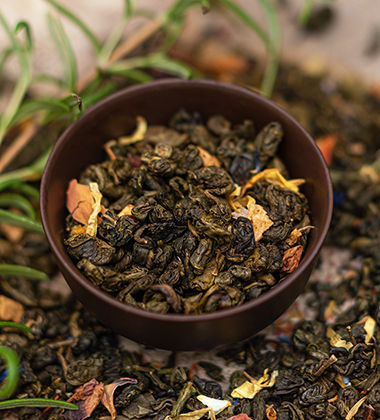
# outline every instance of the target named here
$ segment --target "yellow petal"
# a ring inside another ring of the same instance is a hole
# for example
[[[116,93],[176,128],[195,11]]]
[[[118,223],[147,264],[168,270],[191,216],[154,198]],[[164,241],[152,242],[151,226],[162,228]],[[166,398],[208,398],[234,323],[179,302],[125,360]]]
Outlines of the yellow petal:
[[[295,244],[298,240],[298,238],[302,236],[302,232],[296,228],[295,227],[286,240],[286,243],[291,246]]]
[[[252,399],[264,388],[272,387],[275,384],[276,378],[278,375],[278,371],[273,371],[270,378],[268,374],[268,369],[265,369],[263,376],[257,380],[252,378],[248,381],[244,382],[243,384],[232,391],[231,396],[234,398],[243,398]]]
[[[326,331],[326,335],[329,339],[330,343],[333,347],[342,347],[348,350],[354,345],[350,342],[345,341],[345,340],[330,327],[328,327]]]
[[[90,190],[93,198],[92,211],[92,212],[88,220],[88,225],[86,231],[86,233],[92,236],[96,236],[97,227],[97,223],[98,215],[101,211],[101,203],[102,195],[99,190],[98,184],[95,182],[89,184]]]
[[[192,412],[181,414],[174,419],[177,420],[184,419],[189,420],[198,420],[202,418],[205,414],[209,413],[210,409],[209,408],[206,408],[198,410]]]
[[[272,184],[289,189],[295,192],[299,191],[298,187],[306,181],[304,179],[300,179],[286,180],[281,174],[278,169],[274,168],[266,169],[254,175],[245,185],[243,190],[243,194],[248,189],[252,187],[257,181],[261,180],[265,180]]]
[[[254,232],[255,242],[259,241],[262,237],[264,232],[272,226],[274,222],[270,219],[265,210],[261,205],[256,204],[255,200],[251,196],[247,196],[249,200],[248,203],[248,217],[252,224]]]
[[[369,345],[370,341],[374,335],[374,333],[376,326],[376,322],[372,317],[368,316],[367,316],[365,317],[356,324],[359,324],[360,325],[364,323],[364,325],[363,327],[366,332],[365,343]]]
[[[212,166],[222,167],[218,159],[200,146],[197,146],[198,151],[199,149],[201,159],[202,159],[204,168],[205,167]]]
[[[137,127],[133,134],[130,136],[125,136],[118,138],[118,144],[121,145],[128,145],[133,144],[139,141],[143,140],[144,137],[148,127],[147,122],[143,117],[139,116],[138,115],[136,119],[137,123]]]
[[[132,204],[127,204],[118,214],[119,218],[121,216],[130,215],[132,214],[132,210],[134,207],[134,205]]]
[[[213,398],[203,395],[198,395],[196,398],[200,401],[205,405],[211,409],[217,414],[224,410],[226,408],[231,405],[230,401],[226,400],[221,400]]]
[[[361,406],[365,401],[368,397],[368,395],[367,395],[362,398],[350,409],[345,418],[345,420],[351,420],[356,414]]]

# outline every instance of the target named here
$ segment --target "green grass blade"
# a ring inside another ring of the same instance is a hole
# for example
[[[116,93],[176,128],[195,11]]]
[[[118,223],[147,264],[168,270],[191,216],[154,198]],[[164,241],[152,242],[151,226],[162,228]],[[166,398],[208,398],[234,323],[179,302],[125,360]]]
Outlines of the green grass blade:
[[[90,92],[85,95],[83,95],[83,103],[84,109],[86,109],[90,106],[96,103],[116,90],[117,86],[115,82],[111,81],[107,81],[103,86],[99,86],[99,87],[96,91]]]
[[[22,277],[27,279],[41,281],[45,281],[49,280],[49,276],[45,273],[35,269],[28,267],[18,265],[4,264],[0,264],[0,276],[13,277]]]
[[[21,227],[26,229],[40,234],[44,234],[44,232],[41,223],[27,217],[15,214],[5,210],[0,209],[0,222],[9,224],[15,226]]]
[[[32,83],[46,83],[51,84],[60,88],[64,88],[64,84],[61,79],[52,75],[46,74],[41,74],[33,76],[32,81]]]
[[[74,92],[76,87],[77,76],[77,72],[76,59],[72,47],[68,38],[59,19],[52,16],[53,15],[48,14],[47,17],[48,26],[61,58],[62,63],[64,68],[64,72],[67,89]]]
[[[128,79],[135,81],[139,83],[143,83],[148,82],[153,80],[153,77],[141,70],[133,69],[112,68],[112,66],[109,66],[108,71],[109,73],[122,76]]]
[[[126,60],[122,60],[109,66],[107,70],[112,73],[119,73],[138,68],[149,68],[161,70],[184,78],[188,78],[192,76],[193,72],[191,68],[180,62],[176,60],[170,58],[162,54],[158,53],[143,57],[137,57]]]
[[[26,198],[18,194],[6,193],[2,193],[4,194],[0,194],[0,207],[15,207],[23,211],[26,215],[32,219],[36,219],[36,214],[34,208]]]
[[[0,145],[11,123],[11,122],[21,103],[28,89],[31,79],[31,64],[28,52],[18,41],[14,33],[10,28],[5,18],[0,11],[0,24],[4,29],[10,41],[12,50],[17,56],[20,64],[21,74],[14,88],[5,110],[1,116],[0,121]]]
[[[265,96],[270,97],[272,96],[273,91],[277,77],[280,59],[281,39],[281,34],[280,25],[275,7],[273,5],[270,0],[259,0],[260,4],[268,22],[268,30],[272,48],[268,49],[269,57],[261,85],[261,89]]]
[[[0,74],[3,74],[3,68],[7,60],[12,54],[14,52],[12,48],[10,47],[8,48],[6,48],[2,53],[0,59]]]
[[[6,399],[10,397],[14,392],[16,390],[19,378],[19,358],[16,352],[12,349],[8,347],[4,346],[0,346],[0,356],[4,361],[8,372],[7,377],[4,385],[0,389],[0,399]]]
[[[25,49],[29,52],[31,52],[33,48],[33,40],[30,27],[28,23],[25,21],[19,21],[17,24],[14,32],[17,34],[19,32],[24,29],[25,31],[26,36],[26,40]]]
[[[264,43],[268,49],[271,48],[271,41],[265,30],[250,16],[241,8],[234,2],[230,0],[218,0],[220,4],[224,5],[224,6],[239,18],[243,22],[256,33],[259,37]]]
[[[6,187],[13,191],[24,194],[28,196],[33,199],[39,200],[40,195],[38,189],[24,182],[16,181],[15,181]],[[0,191],[2,191],[6,188],[4,188],[4,184],[1,185]]]
[[[12,120],[12,124],[16,124],[18,123],[32,114],[41,111],[52,111],[63,114],[70,112],[70,108],[64,103],[62,101],[51,98],[38,98],[36,99],[32,99],[25,101],[20,107]]]
[[[32,334],[32,330],[28,327],[26,325],[8,321],[0,321],[0,328],[7,328],[7,327],[11,328],[15,328],[28,333]]]
[[[21,181],[36,180],[40,179],[41,176],[52,148],[49,148],[40,155],[31,165],[12,171],[5,173],[0,175],[0,191],[4,189]]]
[[[50,399],[38,398],[23,398],[21,399],[14,399],[0,402],[0,410],[10,409],[24,407],[32,407],[41,408],[45,407],[58,408],[69,410],[78,410],[78,407],[74,404],[64,401]]]
[[[50,4],[57,10],[64,15],[80,28],[87,37],[94,47],[97,53],[101,50],[102,45],[95,35],[85,23],[81,19],[55,0],[45,0]]]

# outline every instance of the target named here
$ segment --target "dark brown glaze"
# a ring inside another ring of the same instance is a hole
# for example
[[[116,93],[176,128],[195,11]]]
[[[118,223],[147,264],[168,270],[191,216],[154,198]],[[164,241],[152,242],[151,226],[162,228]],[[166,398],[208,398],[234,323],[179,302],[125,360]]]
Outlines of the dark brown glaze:
[[[86,112],[62,134],[52,152],[43,175],[41,187],[41,216],[46,235],[61,271],[76,297],[102,322],[124,336],[141,343],[171,350],[203,350],[246,339],[270,324],[284,312],[302,291],[309,277],[330,225],[333,205],[332,186],[327,166],[313,139],[296,120],[274,103],[247,89],[232,85],[206,80],[190,80],[167,79],[139,85],[123,90],[103,100]],[[259,297],[237,307],[199,315],[161,314],[150,312],[122,303],[96,287],[80,273],[64,249],[63,241],[65,209],[65,194],[69,181],[80,174],[88,165],[104,160],[105,156],[102,146],[107,140],[123,135],[134,129],[136,116],[143,115],[150,124],[167,124],[171,116],[181,108],[191,111],[197,111],[206,118],[215,114],[221,114],[235,123],[251,118],[258,129],[272,121],[281,122],[285,135],[279,153],[293,178],[305,178],[307,183],[301,189],[309,201],[312,223],[315,227],[310,234],[307,248],[298,268],[276,286]]]

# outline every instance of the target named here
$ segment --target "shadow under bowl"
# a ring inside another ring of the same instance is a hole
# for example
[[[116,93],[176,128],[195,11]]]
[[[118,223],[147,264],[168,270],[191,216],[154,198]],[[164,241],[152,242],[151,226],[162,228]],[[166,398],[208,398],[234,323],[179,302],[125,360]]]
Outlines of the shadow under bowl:
[[[95,317],[118,333],[143,344],[174,350],[204,350],[246,339],[270,324],[284,312],[302,291],[309,277],[329,227],[332,214],[332,187],[327,166],[313,139],[294,118],[274,103],[247,89],[232,85],[206,80],[190,80],[166,79],[131,87],[113,94],[88,110],[61,135],[50,156],[42,178],[41,191],[41,208],[42,220],[46,235],[60,269],[74,294]],[[150,124],[167,124],[170,119],[181,108],[198,112],[205,118],[215,114],[221,114],[234,123],[242,122],[246,119],[253,120],[258,130],[270,122],[277,121],[281,123],[285,134],[279,153],[292,178],[304,178],[306,182],[302,189],[309,202],[312,223],[315,227],[310,233],[307,247],[299,267],[274,287],[257,298],[233,308],[198,315],[160,314],[146,311],[123,303],[96,287],[78,270],[66,251],[63,244],[67,211],[65,206],[66,190],[71,179],[78,177],[88,165],[104,161],[105,155],[102,145],[110,139],[129,133],[135,128],[136,116],[143,115]]]

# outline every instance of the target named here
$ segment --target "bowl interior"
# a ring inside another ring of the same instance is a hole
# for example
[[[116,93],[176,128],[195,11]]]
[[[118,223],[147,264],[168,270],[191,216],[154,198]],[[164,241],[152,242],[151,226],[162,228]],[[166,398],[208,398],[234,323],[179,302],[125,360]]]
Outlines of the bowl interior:
[[[89,164],[101,162],[106,157],[102,147],[106,141],[131,132],[135,128],[136,116],[143,115],[150,124],[167,124],[173,114],[181,108],[191,111],[197,111],[205,118],[215,114],[222,114],[234,123],[238,123],[248,119],[253,120],[258,131],[271,121],[278,121],[282,124],[285,134],[279,153],[287,167],[292,178],[305,178],[306,182],[302,189],[309,202],[311,213],[312,223],[315,227],[310,234],[307,248],[299,268],[278,285],[258,298],[240,306],[210,314],[192,316],[186,315],[165,315],[150,313],[142,316],[160,319],[193,320],[214,317],[224,317],[229,313],[242,312],[247,305],[251,307],[272,296],[281,297],[281,293],[315,258],[327,233],[332,211],[332,189],[327,167],[313,140],[297,122],[278,106],[249,90],[235,86],[202,80],[186,81],[171,79],[136,86],[117,93],[95,105],[65,131],[57,143],[49,159],[42,181],[41,208],[44,227],[51,246],[61,265],[69,266],[71,274],[75,273],[76,280],[86,284],[87,290],[96,289],[97,294],[106,300],[113,299],[117,305],[121,303],[100,291],[81,275],[67,254],[63,246],[64,220],[67,213],[65,206],[65,193],[70,180],[78,176]],[[135,312],[146,312],[123,304],[126,309]]]

